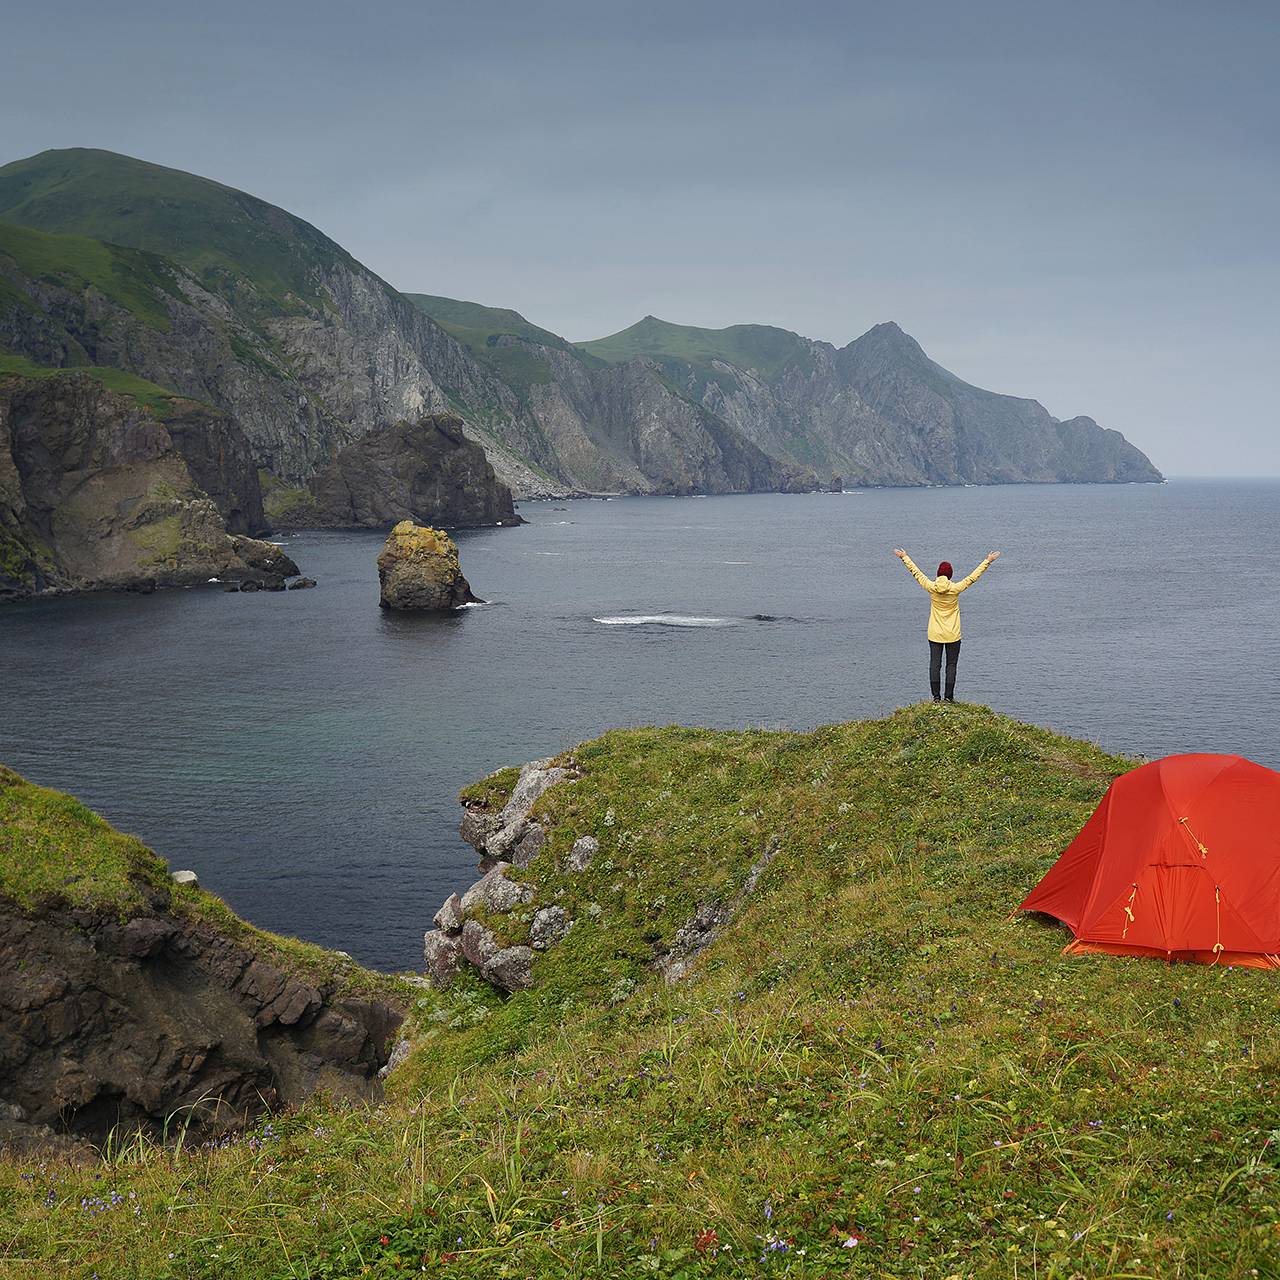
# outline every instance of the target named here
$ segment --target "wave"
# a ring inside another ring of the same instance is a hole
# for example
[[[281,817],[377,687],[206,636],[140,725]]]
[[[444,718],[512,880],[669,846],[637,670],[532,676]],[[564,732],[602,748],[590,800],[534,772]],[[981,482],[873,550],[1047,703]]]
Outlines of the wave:
[[[614,626],[664,626],[694,628],[720,627],[736,625],[743,620],[735,618],[667,614],[655,615],[620,615],[595,617],[591,620],[603,625]]]
[[[595,623],[612,626],[664,626],[694,628],[705,628],[735,626],[745,623],[789,623],[806,624],[813,620],[794,616],[759,613],[743,616],[713,616],[664,613],[660,614],[629,614],[592,617]]]

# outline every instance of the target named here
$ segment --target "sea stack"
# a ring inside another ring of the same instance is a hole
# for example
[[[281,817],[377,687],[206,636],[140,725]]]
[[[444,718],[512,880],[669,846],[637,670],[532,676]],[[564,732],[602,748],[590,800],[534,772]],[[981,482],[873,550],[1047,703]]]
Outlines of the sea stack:
[[[393,527],[377,560],[380,585],[380,607],[398,610],[450,610],[469,602],[477,601],[460,569],[457,547],[450,537],[440,530],[403,520]]]

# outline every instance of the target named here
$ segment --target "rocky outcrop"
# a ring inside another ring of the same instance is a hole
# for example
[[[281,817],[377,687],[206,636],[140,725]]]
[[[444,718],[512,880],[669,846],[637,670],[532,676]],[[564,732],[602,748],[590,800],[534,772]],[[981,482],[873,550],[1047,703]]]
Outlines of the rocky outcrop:
[[[561,906],[551,904],[518,919],[513,913],[533,900],[536,888],[530,883],[509,878],[508,871],[526,869],[542,847],[546,831],[531,816],[532,807],[548,789],[577,777],[576,766],[545,759],[532,762],[522,767],[512,794],[500,811],[492,813],[483,808],[468,808],[459,831],[480,855],[481,878],[461,895],[451,895],[434,916],[434,928],[424,935],[424,962],[427,975],[438,988],[448,987],[464,963],[472,965],[488,982],[509,993],[532,985],[535,953],[555,945],[568,935],[573,923]],[[520,941],[500,942],[491,926],[495,917],[503,917],[507,931],[516,926]]]
[[[278,585],[298,567],[274,545],[228,533],[224,515],[196,481],[191,468],[166,426],[134,398],[112,393],[87,373],[34,378],[0,377],[0,599],[46,591],[186,585],[218,576]],[[222,424],[216,418],[203,421],[207,441],[215,440]],[[225,456],[234,456],[237,441],[230,430]],[[200,409],[194,405],[184,422],[188,427]]]
[[[372,1098],[403,1011],[386,1000],[344,993],[336,981],[309,977],[202,922],[170,914],[159,897],[150,911],[122,919],[112,913],[65,909],[28,913],[0,900],[0,1098],[14,1130],[43,1128],[99,1140],[115,1127],[161,1130],[166,1122],[229,1125],[276,1106],[297,1103],[321,1087],[341,1097]]]
[[[692,917],[677,929],[673,945],[667,952],[657,958],[654,967],[672,984],[687,975],[696,957],[718,937],[723,928],[735,918],[757,887],[761,878],[782,845],[775,836],[751,866],[741,887],[727,901],[711,901],[700,905]]]
[[[470,602],[477,601],[460,569],[457,548],[448,535],[437,529],[415,525],[411,520],[403,520],[394,527],[377,559],[380,588],[380,606],[387,609],[440,611],[453,609]]]
[[[459,833],[479,853],[481,877],[462,894],[452,894],[435,914],[433,928],[424,934],[424,960],[427,976],[436,988],[448,988],[465,966],[470,966],[494,986],[508,993],[533,985],[538,955],[569,938],[575,922],[564,905],[566,889],[593,866],[602,846],[595,835],[579,835],[555,862],[534,863],[546,843],[547,831],[533,811],[539,799],[554,786],[570,783],[582,775],[575,758],[536,760],[522,767],[508,799],[498,809],[490,798],[467,802]],[[656,943],[650,967],[672,984],[688,976],[696,959],[744,909],[782,846],[780,836],[770,836],[732,895],[707,894],[688,919],[676,924],[669,944]],[[584,915],[598,921],[602,912],[598,902],[587,902]],[[605,827],[615,827],[612,807],[604,814]],[[610,859],[603,867],[612,874],[620,871]]]
[[[296,523],[314,527],[382,527],[405,519],[419,524],[458,527],[519,524],[509,487],[499,482],[482,448],[466,437],[462,420],[454,414],[433,414],[414,422],[400,422],[376,429],[344,449],[311,481],[312,503],[300,515]],[[292,523],[286,515],[280,523]]]

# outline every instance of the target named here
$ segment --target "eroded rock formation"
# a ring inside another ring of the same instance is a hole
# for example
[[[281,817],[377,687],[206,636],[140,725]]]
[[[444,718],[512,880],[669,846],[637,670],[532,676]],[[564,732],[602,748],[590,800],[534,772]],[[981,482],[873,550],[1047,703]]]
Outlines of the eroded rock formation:
[[[312,503],[300,512],[296,522],[285,517],[279,523],[334,527],[383,527],[406,519],[420,524],[462,527],[518,523],[510,489],[498,481],[483,449],[465,436],[463,420],[452,414],[431,414],[414,422],[402,421],[376,430],[342,449],[311,483]]]
[[[410,520],[403,520],[394,527],[377,559],[380,587],[380,607],[394,610],[445,611],[477,600],[460,568],[457,547],[448,535],[437,529],[416,525]]]
[[[122,920],[113,914],[61,909],[27,914],[0,900],[0,1097],[11,1133],[38,1135],[45,1129],[100,1140],[114,1127],[160,1129],[168,1118],[229,1126],[276,1105],[297,1103],[320,1087],[345,1097],[372,1097],[403,1011],[380,999],[342,994],[333,981],[315,981],[206,924],[169,915],[158,900],[153,913]]]

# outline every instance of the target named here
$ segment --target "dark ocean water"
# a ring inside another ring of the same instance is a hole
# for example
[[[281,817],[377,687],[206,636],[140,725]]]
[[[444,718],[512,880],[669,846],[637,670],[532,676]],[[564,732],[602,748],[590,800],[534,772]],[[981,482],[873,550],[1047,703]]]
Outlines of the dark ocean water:
[[[611,726],[650,723],[794,726],[882,714],[925,693],[927,598],[890,552],[903,544],[928,572],[944,556],[964,575],[991,548],[1006,554],[963,599],[964,640],[958,696],[1121,750],[1153,756],[1184,750],[1234,751],[1280,769],[1280,590],[1272,561],[1280,544],[1280,481],[1182,481],[1160,486],[1020,487],[523,504],[529,526],[459,534],[463,569],[489,605],[445,618],[391,616],[377,609],[376,534],[305,534],[285,542],[318,589],[285,594],[229,595],[215,589],[32,602],[0,610],[0,759],[41,783],[69,790],[203,881],[252,922],[346,950],[375,967],[419,967],[421,934],[443,897],[473,879],[474,855],[456,836],[458,788],[498,767],[553,753]]]

